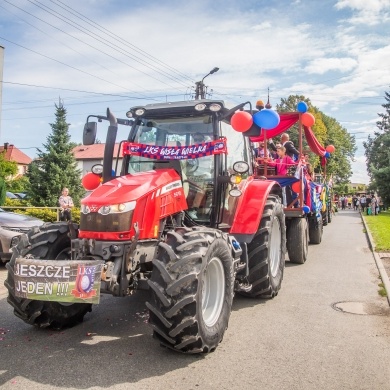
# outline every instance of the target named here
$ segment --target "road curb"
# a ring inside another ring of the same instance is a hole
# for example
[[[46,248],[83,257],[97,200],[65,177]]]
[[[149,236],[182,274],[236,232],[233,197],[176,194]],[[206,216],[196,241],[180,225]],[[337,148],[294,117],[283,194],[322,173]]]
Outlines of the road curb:
[[[362,213],[360,211],[362,221],[365,229],[366,234],[368,239],[369,245],[373,255],[379,272],[385,289],[387,294],[387,300],[390,307],[390,281],[381,259],[374,249],[374,244],[373,246],[374,241],[371,233],[365,221]]]

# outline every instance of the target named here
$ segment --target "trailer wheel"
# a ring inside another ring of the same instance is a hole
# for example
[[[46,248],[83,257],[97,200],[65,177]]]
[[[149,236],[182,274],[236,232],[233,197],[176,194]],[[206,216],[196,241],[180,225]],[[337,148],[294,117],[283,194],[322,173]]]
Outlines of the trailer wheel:
[[[281,287],[285,263],[286,245],[286,236],[285,219],[282,205],[278,197],[271,196],[267,199],[259,228],[254,238],[248,247],[249,274],[247,279],[252,288],[249,292],[240,292],[241,295],[253,297],[272,298],[277,295]]]
[[[309,220],[309,240],[310,244],[320,244],[322,240],[323,228],[323,222],[322,217],[318,219],[314,217]]]
[[[333,213],[332,207],[334,206],[330,205],[327,207],[328,217],[328,223],[331,223],[332,221],[332,211]]]
[[[61,223],[45,224],[40,227],[36,227],[32,229],[25,235],[20,236],[19,242],[13,249],[13,253],[10,262],[6,264],[8,271],[8,275],[4,284],[8,290],[9,294],[7,300],[10,305],[14,307],[14,314],[28,324],[40,327],[51,327],[57,329],[74,326],[82,321],[85,314],[91,310],[92,305],[79,303],[74,304],[32,300],[18,297],[15,294],[14,267],[17,257],[26,257],[39,259],[62,260],[70,259],[70,239],[68,235],[69,228],[67,222]],[[76,230],[78,225],[74,225]]]
[[[166,241],[159,244],[157,255],[153,262],[153,269],[151,278],[148,282],[151,290],[151,301],[146,303],[150,313],[149,321],[154,331],[154,336],[164,346],[185,353],[204,353],[213,351],[222,340],[224,333],[227,328],[232,306],[234,278],[232,257],[226,235],[217,230],[199,227],[192,228],[181,228],[168,232]]]
[[[308,226],[306,218],[293,218],[288,222],[287,233],[287,249],[290,262],[300,264],[306,263],[308,252],[308,244],[309,240],[308,231]]]
[[[326,209],[325,212],[321,213],[322,219],[322,225],[325,226],[327,225],[329,221],[328,220],[328,209]]]

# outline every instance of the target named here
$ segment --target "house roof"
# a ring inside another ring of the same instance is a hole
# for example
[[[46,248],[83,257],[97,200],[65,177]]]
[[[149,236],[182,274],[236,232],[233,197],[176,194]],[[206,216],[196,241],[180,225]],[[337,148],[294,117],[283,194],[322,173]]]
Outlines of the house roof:
[[[73,149],[73,153],[76,160],[99,159],[103,159],[104,153],[105,144],[101,143],[100,144],[86,145],[81,145],[77,146]],[[120,143],[116,143],[115,145],[114,152],[114,156],[116,156],[118,152],[119,144]]]
[[[11,144],[6,147],[5,158],[6,161],[13,161],[17,163],[17,164],[26,165],[30,164],[32,161],[32,159],[12,144]],[[4,152],[5,149],[4,146],[0,146],[0,153]]]

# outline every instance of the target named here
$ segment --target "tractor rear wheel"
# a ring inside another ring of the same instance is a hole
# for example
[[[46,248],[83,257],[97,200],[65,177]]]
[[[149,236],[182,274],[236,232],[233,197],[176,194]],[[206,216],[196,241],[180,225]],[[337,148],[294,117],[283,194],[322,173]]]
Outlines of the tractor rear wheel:
[[[230,316],[233,297],[234,276],[232,256],[227,235],[217,230],[199,227],[192,228],[178,228],[167,233],[166,241],[159,244],[157,255],[153,262],[153,269],[151,278],[148,282],[151,290],[151,301],[146,303],[150,313],[150,323],[154,332],[154,336],[164,346],[185,353],[204,353],[213,351],[222,340],[224,333],[227,328]]]
[[[307,219],[303,217],[304,218],[293,218],[289,221],[287,229],[287,249],[290,262],[300,264],[306,263],[308,252],[308,244],[309,240],[308,231],[308,226]]]
[[[34,325],[40,327],[51,327],[56,329],[60,329],[64,327],[70,327],[82,322],[83,318],[87,312],[91,311],[92,304],[75,303],[73,304],[62,304],[57,302],[33,300],[17,297],[15,293],[14,267],[17,257],[23,257],[52,260],[70,260],[70,239],[68,235],[69,230],[68,223],[61,223],[45,224],[40,227],[36,227],[31,230],[25,235],[20,236],[19,243],[12,249],[13,253],[10,262],[6,264],[8,271],[8,276],[4,283],[9,293],[7,300],[10,305],[14,307],[14,314],[30,325]],[[73,226],[77,229],[77,225]]]
[[[314,217],[310,219],[309,224],[309,240],[310,244],[320,244],[322,240],[323,228],[323,222],[322,217],[317,219],[318,218]]]
[[[261,220],[259,228],[252,241],[248,246],[249,274],[247,278],[248,283],[252,285],[252,289],[248,292],[239,292],[245,296],[267,298],[272,298],[278,294],[282,282],[285,263],[286,245],[286,236],[285,219],[282,205],[278,197],[269,196],[267,200]]]

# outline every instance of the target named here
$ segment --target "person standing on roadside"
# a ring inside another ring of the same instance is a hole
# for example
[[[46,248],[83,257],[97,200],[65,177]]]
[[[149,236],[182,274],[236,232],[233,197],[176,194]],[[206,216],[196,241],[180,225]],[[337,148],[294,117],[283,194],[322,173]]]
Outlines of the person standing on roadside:
[[[371,196],[369,195],[367,195],[366,200],[366,213],[367,215],[372,214],[371,205]]]
[[[366,206],[366,196],[363,194],[360,199],[361,212],[362,211],[364,213]]]
[[[59,198],[59,203],[61,211],[60,217],[60,221],[70,221],[71,219],[71,210],[74,206],[72,198],[69,196],[69,192],[68,188],[63,188],[62,193],[62,194]]]
[[[378,209],[377,211],[378,205],[378,201],[375,195],[373,195],[371,201],[371,205],[372,215],[377,215],[378,213]]]

